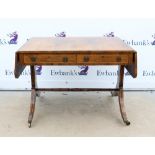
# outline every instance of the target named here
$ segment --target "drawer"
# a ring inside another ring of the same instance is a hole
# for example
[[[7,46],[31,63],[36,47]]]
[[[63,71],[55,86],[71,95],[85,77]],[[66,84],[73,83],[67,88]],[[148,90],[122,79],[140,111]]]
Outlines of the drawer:
[[[44,65],[53,64],[75,64],[76,62],[76,55],[70,54],[24,54],[23,56],[23,60],[24,64],[46,64]]]
[[[98,64],[117,64],[115,65],[120,64],[128,64],[129,62],[129,56],[124,54],[120,55],[122,54],[115,55],[117,54],[90,54],[92,55],[88,54],[80,54],[82,55],[78,55],[77,58],[77,63],[82,64],[82,63],[87,64],[93,64],[91,65],[95,64],[93,65]]]

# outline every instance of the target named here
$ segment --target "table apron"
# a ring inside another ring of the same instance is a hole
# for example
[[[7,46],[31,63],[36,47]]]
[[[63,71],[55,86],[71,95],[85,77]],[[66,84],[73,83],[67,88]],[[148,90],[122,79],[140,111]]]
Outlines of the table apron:
[[[26,65],[123,65],[132,64],[133,62],[133,53],[129,54],[124,53],[120,54],[36,54],[32,53],[34,54],[20,54],[19,59],[21,64]]]

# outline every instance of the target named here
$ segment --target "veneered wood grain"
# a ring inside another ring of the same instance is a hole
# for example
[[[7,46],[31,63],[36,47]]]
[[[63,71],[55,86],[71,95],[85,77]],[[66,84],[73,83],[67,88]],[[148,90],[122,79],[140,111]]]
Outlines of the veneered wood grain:
[[[61,52],[65,51],[65,53],[69,53],[74,52],[74,53],[80,51],[89,52],[93,51],[94,52],[98,52],[102,51],[107,52],[117,51],[122,52],[130,52],[130,51],[134,52],[134,49],[133,49],[127,45],[120,39],[116,37],[74,37],[60,38],[53,37],[49,38],[32,38],[23,45],[18,51],[19,52]]]
[[[21,47],[16,53],[16,58],[15,71],[15,77],[18,78],[22,72],[26,64],[27,65],[124,65],[125,67],[133,77],[137,77],[137,62],[136,51],[126,44],[120,39],[116,37],[77,37],[57,38],[53,37],[49,38],[45,37],[46,38],[32,38]],[[89,59],[88,61],[85,59]],[[89,58],[84,58],[87,57]]]

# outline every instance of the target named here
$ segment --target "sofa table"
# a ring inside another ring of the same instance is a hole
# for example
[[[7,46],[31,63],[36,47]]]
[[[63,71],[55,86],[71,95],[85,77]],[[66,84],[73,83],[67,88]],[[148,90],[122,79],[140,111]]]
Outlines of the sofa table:
[[[126,125],[131,125],[127,118],[124,103],[123,78],[124,80],[124,68],[126,68],[130,75],[134,78],[137,76],[137,52],[133,49],[127,45],[120,39],[116,37],[68,37],[66,38],[44,37],[36,38],[31,38],[16,52],[15,57],[15,68],[14,72],[16,78],[19,78],[26,66],[29,65],[31,73],[31,83],[32,87],[31,92],[31,99],[30,110],[28,120],[28,124],[30,128],[31,125],[35,109],[36,96],[39,96],[39,91],[111,91],[112,96],[118,96],[121,116],[123,120]],[[70,65],[81,65],[85,66],[90,65],[118,65],[119,69],[118,74],[118,78],[116,88],[109,88],[105,89],[97,88],[38,88],[37,83],[35,71],[35,65],[61,65],[65,66]]]

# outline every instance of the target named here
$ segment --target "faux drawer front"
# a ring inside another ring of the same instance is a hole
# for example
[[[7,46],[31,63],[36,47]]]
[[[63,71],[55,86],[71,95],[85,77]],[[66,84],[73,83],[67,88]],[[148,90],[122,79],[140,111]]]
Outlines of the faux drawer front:
[[[76,63],[76,55],[68,54],[67,55],[63,54],[25,54],[23,57],[24,64],[72,64]]]
[[[105,55],[100,54],[84,55],[80,54],[82,55],[78,55],[77,58],[77,63],[81,64],[85,63],[86,64],[93,64],[91,65],[96,64],[128,64],[129,62],[129,57],[128,55],[124,55],[108,54],[103,54]]]

